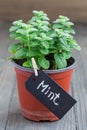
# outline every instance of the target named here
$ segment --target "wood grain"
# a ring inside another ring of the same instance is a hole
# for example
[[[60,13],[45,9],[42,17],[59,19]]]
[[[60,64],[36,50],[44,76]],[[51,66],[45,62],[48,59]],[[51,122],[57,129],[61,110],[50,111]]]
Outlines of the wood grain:
[[[86,70],[87,64],[87,60],[86,62],[87,56],[86,57],[83,51],[85,49],[83,49],[80,54],[78,58],[77,56],[78,64],[79,64],[78,66],[78,70],[77,68],[75,73],[74,73],[72,85],[73,89],[73,93],[76,100],[77,98],[77,102],[78,101],[76,106],[75,109],[76,125],[78,129],[79,130],[86,130],[87,126],[87,99],[86,101],[87,97],[87,68]],[[86,47],[86,51],[87,53],[87,49]]]
[[[9,108],[10,106],[9,107],[10,104],[13,91],[14,83],[14,73],[12,68],[10,64],[9,63],[5,63],[7,64],[3,67],[3,71],[0,76],[0,130],[5,130],[7,122]],[[13,82],[8,82],[11,81]]]
[[[72,19],[72,21],[79,22],[85,22],[86,24],[87,20],[87,0],[77,0],[69,1],[71,0],[66,0],[66,3],[65,0],[57,1],[59,0],[22,0],[20,1],[16,0],[0,0],[0,20],[9,20],[7,21],[11,20],[22,19],[27,20],[31,18],[32,16],[32,11],[35,10],[42,10],[46,12],[50,18],[52,20],[53,20],[59,16],[57,15],[65,15]]]

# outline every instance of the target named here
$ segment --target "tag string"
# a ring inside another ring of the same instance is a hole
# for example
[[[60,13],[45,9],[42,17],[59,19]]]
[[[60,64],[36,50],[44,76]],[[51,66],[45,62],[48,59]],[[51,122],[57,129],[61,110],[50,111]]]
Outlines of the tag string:
[[[34,71],[36,77],[37,75],[38,77],[38,68],[36,62],[34,58],[31,58]]]

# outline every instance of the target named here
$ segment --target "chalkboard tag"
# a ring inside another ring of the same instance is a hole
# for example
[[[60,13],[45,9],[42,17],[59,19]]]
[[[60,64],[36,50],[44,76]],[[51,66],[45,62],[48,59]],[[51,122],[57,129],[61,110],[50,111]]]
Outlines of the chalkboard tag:
[[[40,70],[38,70],[38,76],[34,76],[36,75],[33,73],[26,82],[25,85],[27,90],[36,98],[45,106],[53,113],[59,118],[62,118],[76,102],[76,100],[71,97],[68,93],[64,91],[65,90],[61,88],[61,86],[54,82],[47,74]]]

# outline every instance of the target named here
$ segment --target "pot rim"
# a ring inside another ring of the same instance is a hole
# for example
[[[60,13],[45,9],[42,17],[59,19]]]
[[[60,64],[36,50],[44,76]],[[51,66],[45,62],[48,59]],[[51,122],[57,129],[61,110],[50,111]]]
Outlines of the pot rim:
[[[75,62],[71,65],[65,68],[52,70],[42,70],[46,73],[58,73],[68,71],[75,68],[76,66],[76,62],[74,58],[72,57],[74,61]],[[29,68],[26,68],[17,64],[13,59],[12,62],[15,67],[16,68],[17,68],[23,71],[30,72],[32,73],[34,70]]]

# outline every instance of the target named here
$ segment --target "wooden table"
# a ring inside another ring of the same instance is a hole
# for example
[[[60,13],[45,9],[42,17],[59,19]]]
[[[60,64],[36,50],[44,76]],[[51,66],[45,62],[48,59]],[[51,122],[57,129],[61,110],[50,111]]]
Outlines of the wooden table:
[[[77,100],[77,104],[60,120],[55,122],[36,122],[30,121],[22,117],[19,105],[19,102],[17,92],[17,88],[15,74],[13,66],[11,62],[6,60],[7,51],[6,53],[5,51],[4,58],[3,58],[2,54],[0,57],[0,130],[87,130],[87,88],[87,30],[86,32],[87,28],[86,26],[76,26],[77,33],[76,38],[78,42],[81,46],[82,50],[80,52],[76,51],[73,51],[73,54],[77,61],[77,66],[74,72],[71,83],[71,89],[70,94]],[[6,50],[7,46],[6,45],[6,41],[3,40],[8,39],[8,32],[5,27],[4,30],[3,36],[1,39],[5,44],[2,44],[3,51]],[[5,36],[4,35],[5,32],[7,32]],[[5,39],[4,39],[3,37],[5,37]],[[1,30],[0,32],[1,34]]]

